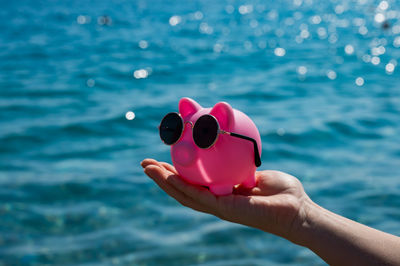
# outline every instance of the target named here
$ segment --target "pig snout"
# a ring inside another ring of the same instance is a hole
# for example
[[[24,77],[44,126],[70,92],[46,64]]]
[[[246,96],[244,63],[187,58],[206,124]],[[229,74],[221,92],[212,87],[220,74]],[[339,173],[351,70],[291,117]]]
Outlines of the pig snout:
[[[183,166],[187,166],[195,162],[197,155],[196,157],[196,152],[197,150],[193,143],[185,141],[181,141],[173,146],[172,151],[172,158],[174,158],[175,163],[176,163]]]

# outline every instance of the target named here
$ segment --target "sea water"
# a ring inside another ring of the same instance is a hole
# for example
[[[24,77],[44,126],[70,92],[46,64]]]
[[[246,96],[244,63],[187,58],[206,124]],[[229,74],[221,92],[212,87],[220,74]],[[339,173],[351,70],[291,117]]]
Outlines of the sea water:
[[[0,265],[280,265],[320,265],[324,262],[310,251],[270,234],[224,221],[183,207],[169,197],[144,175],[139,164],[146,156],[170,162],[169,147],[163,145],[158,136],[157,125],[167,112],[176,111],[180,97],[191,97],[207,108],[220,101],[226,101],[252,118],[258,127],[262,138],[262,165],[260,169],[277,169],[298,177],[313,200],[331,211],[392,234],[400,235],[400,65],[400,5],[394,1],[295,0],[291,1],[143,1],[51,1],[2,1],[0,29]]]

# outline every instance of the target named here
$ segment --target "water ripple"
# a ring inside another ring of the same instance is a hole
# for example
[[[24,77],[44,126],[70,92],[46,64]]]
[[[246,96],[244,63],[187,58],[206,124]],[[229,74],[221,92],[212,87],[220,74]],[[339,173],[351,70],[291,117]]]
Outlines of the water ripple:
[[[278,1],[267,3],[257,0],[242,3],[206,0],[172,4],[161,0],[125,2],[117,0],[88,2],[74,1],[63,2],[22,0],[9,2],[0,11],[0,124],[0,254],[3,265],[69,264],[73,265],[323,265],[323,261],[310,251],[273,236],[183,208],[144,175],[139,163],[143,158],[151,157],[171,162],[169,148],[161,143],[156,128],[166,112],[177,111],[178,98],[191,97],[207,108],[219,101],[226,101],[252,118],[260,130],[263,145],[261,169],[278,169],[297,176],[313,199],[323,206],[340,214],[393,234],[399,234],[399,207],[400,121],[400,93],[398,89],[400,50],[399,4],[392,1],[384,12],[376,8],[382,1],[322,1]],[[128,110],[135,114],[134,120],[126,120]]]

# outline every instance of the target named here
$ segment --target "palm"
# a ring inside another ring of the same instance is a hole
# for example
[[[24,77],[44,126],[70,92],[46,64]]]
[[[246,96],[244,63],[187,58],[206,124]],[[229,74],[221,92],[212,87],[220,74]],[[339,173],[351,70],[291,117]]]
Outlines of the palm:
[[[237,222],[288,238],[292,231],[298,226],[297,222],[301,212],[303,201],[307,197],[300,182],[294,177],[284,173],[276,171],[261,171],[256,173],[257,179],[257,186],[250,190],[240,187],[235,190],[235,194],[228,198],[231,202],[225,203],[232,208],[228,208],[230,215],[227,220]]]
[[[178,175],[174,167],[166,163],[161,163],[151,159],[147,159],[142,162],[146,174],[154,180],[163,190],[182,204],[196,210],[212,214],[226,220],[254,227],[289,239],[292,231],[296,229],[300,224],[303,219],[302,208],[304,200],[308,198],[304,191],[300,182],[294,177],[284,173],[276,171],[264,171],[256,172],[257,182],[257,186],[251,189],[248,189],[240,186],[234,189],[233,195],[223,196],[215,196],[207,189],[202,187],[191,185],[183,181]]]

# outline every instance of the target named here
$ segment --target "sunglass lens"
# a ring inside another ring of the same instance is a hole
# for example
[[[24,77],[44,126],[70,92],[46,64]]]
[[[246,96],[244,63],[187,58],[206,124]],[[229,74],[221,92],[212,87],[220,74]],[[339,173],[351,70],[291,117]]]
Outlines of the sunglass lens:
[[[217,120],[212,116],[210,115],[202,115],[196,122],[193,129],[193,138],[195,143],[198,147],[203,148],[203,149],[208,148],[213,145],[217,137],[219,128]]]
[[[182,118],[176,113],[170,113],[165,116],[161,122],[159,129],[160,136],[164,143],[168,145],[171,145],[177,142],[182,134],[183,124]]]

